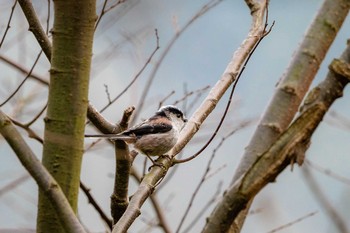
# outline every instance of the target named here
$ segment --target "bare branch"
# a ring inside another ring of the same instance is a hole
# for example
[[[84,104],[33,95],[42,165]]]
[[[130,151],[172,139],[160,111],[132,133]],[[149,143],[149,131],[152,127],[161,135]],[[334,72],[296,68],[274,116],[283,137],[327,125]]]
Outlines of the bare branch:
[[[225,192],[224,196],[212,213],[208,220],[203,232],[209,232],[213,233],[220,232],[227,232],[230,228],[233,221],[246,206],[250,201],[265,185],[274,180],[279,173],[287,166],[289,165],[294,156],[294,150],[299,144],[303,144],[311,135],[316,128],[325,113],[325,106],[321,104],[317,105],[314,105],[304,112],[278,140],[262,155],[244,175]]]
[[[253,18],[253,25],[249,33],[247,38],[243,41],[242,45],[238,48],[220,79],[214,86],[206,98],[190,119],[182,131],[178,142],[174,147],[169,153],[171,156],[175,156],[189,141],[198,130],[200,126],[204,121],[208,115],[212,112],[218,102],[221,98],[225,92],[236,79],[238,74],[244,64],[250,53],[255,47],[257,43],[260,39],[264,32],[264,26],[265,28],[264,19],[265,5],[261,5],[261,9],[256,14]]]
[[[209,173],[211,169],[211,164],[213,160],[216,155],[217,151],[221,148],[225,141],[233,135],[238,131],[242,129],[246,126],[251,122],[243,122],[243,123],[229,133],[224,137],[222,138],[218,144],[213,150],[212,154],[208,161],[207,166],[199,182],[192,195],[186,210],[185,211],[180,222],[176,231],[177,233],[181,231],[180,230],[189,212],[196,197],[199,192],[200,189],[206,180],[210,177]]]
[[[80,181],[80,188],[81,188],[88,199],[89,203],[94,207],[107,226],[111,229],[112,229],[112,220],[108,218],[108,217],[104,212],[97,202],[96,202],[95,198],[91,195],[90,191],[92,191],[88,188],[87,188],[85,184]]]
[[[135,76],[131,82],[125,87],[125,89],[114,98],[105,106],[100,110],[100,114],[101,113],[105,110],[112,104],[122,96],[133,84],[140,76],[145,69],[151,61],[153,57],[156,53],[159,48],[159,38],[157,29],[155,29],[156,43],[156,47],[148,58],[143,66]],[[139,113],[139,108],[138,111]]]
[[[307,160],[305,161],[306,165],[310,166],[310,168],[315,169],[315,170],[324,174],[338,181],[344,183],[342,184],[350,185],[350,179],[340,175],[336,173],[329,169],[325,168],[322,167],[314,163],[309,160]]]
[[[172,150],[168,152],[171,157],[174,157],[189,141],[198,130],[200,126],[209,114],[210,114],[226,91],[235,80],[244,63],[252,50],[253,50],[256,44],[264,31],[264,21],[265,5],[262,3],[260,10],[256,12],[253,18],[253,25],[246,40],[244,40],[242,44],[234,54],[224,73],[220,79],[211,90],[208,96],[197,111],[196,111],[182,131],[178,142]],[[165,175],[167,171],[172,164],[172,163],[166,156],[158,159],[157,162],[162,163],[162,167],[156,166],[152,167],[150,173],[146,174],[139,187],[129,204],[128,208],[118,223],[113,227],[113,233],[120,232],[125,232],[140,213],[140,209],[147,197],[151,195],[155,186]]]
[[[174,164],[187,162],[195,158],[203,152],[209,145],[213,140],[217,134],[222,125],[227,114],[232,101],[233,95],[237,84],[246,66],[255,50],[265,36],[268,35],[271,30],[272,26],[273,28],[274,22],[268,31],[266,31],[267,24],[265,21],[265,26],[263,31],[259,39],[252,50],[250,52],[242,67],[242,68],[239,72],[236,79],[233,84],[232,87],[227,104],[223,114],[214,132],[207,142],[206,143],[200,150],[193,155],[185,159],[179,160],[173,160]],[[266,15],[266,19],[267,21],[267,17]]]
[[[117,127],[115,124],[111,123],[104,118],[91,104],[88,105],[87,116],[88,118],[98,130],[105,134],[113,133],[117,133],[121,132],[121,130],[118,125]]]
[[[27,174],[25,174],[14,180],[10,183],[4,186],[0,189],[0,196],[1,196],[6,193],[15,188],[19,186],[18,185],[28,180],[31,177]]]
[[[174,90],[172,91],[160,101],[158,105],[158,109],[162,107],[160,106],[163,106],[164,102],[174,94],[175,94],[175,91]]]
[[[159,200],[156,193],[155,193],[149,197],[153,206],[155,212],[157,216],[158,222],[158,226],[162,228],[165,233],[170,233],[172,232],[168,222],[166,219],[166,215],[162,209],[159,203]],[[136,179],[139,184],[142,180],[141,177],[135,169],[132,169],[131,175]]]
[[[333,41],[347,14],[350,7],[348,1],[337,0],[338,4],[331,0],[326,0],[314,20],[305,36],[305,38],[296,52],[284,76],[278,85],[277,89],[254,134],[242,158],[243,158],[235,175],[232,182],[233,183],[241,176],[262,153],[265,152],[278,137],[289,125],[298,109],[301,102],[306,93],[311,82],[330,45]],[[326,41],[324,36],[321,37],[313,36],[321,33],[327,35]],[[328,23],[326,28],[323,22]],[[283,106],[277,109],[276,106]]]
[[[293,57],[287,70],[279,82],[276,90],[251,139],[242,156],[242,159],[236,171],[231,184],[235,183],[251,166],[257,160],[261,154],[265,152],[287,128],[293,119],[301,102],[306,94],[313,79],[318,69],[344,20],[348,13],[350,6],[349,1],[345,0],[325,0],[305,35],[304,39],[298,48]],[[242,225],[249,207],[247,209],[234,224],[234,228],[240,229]],[[255,11],[253,4],[259,1],[247,0],[247,4],[251,7],[251,12]],[[323,36],[316,36],[322,34]],[[325,26],[324,22],[327,22]]]
[[[308,218],[315,215],[316,213],[317,215],[317,211],[313,212],[312,212],[293,221],[289,223],[274,229],[266,233],[275,233],[281,230],[285,230],[284,229],[293,225],[306,219],[307,218]]]
[[[34,74],[28,70],[24,67],[19,64],[0,54],[0,60],[4,62],[12,67],[16,69],[20,72],[24,74],[30,76],[28,77],[32,78],[42,84],[46,86],[48,86],[49,83],[43,77],[39,77],[39,76]]]
[[[177,100],[172,104],[175,105],[176,105],[184,101],[191,96],[196,94],[200,94],[208,90],[211,87],[208,85],[202,88],[196,89],[198,90],[191,91],[185,94],[181,99]]]
[[[55,180],[46,169],[39,161],[16,129],[12,124],[9,118],[0,110],[0,132],[15,152],[18,158],[22,164],[36,181],[40,189],[44,191],[54,207],[61,222],[67,232],[79,232],[84,233],[85,231],[83,227],[78,220],[67,199],[59,186]]]
[[[134,159],[136,155],[130,153],[128,145],[123,141],[119,141],[114,141],[115,150],[116,166],[114,187],[113,192],[111,196],[111,213],[113,218],[113,222],[116,223],[124,213],[128,205],[129,201],[128,193],[129,179],[132,164]],[[135,108],[131,107],[124,111],[123,117],[118,125],[121,131],[126,130],[131,116]]]
[[[161,64],[167,55],[170,50],[177,40],[189,26],[193,23],[199,18],[211,9],[212,9],[220,3],[223,1],[221,0],[211,0],[210,2],[205,5],[187,22],[184,27],[177,31],[176,32],[176,33],[164,50],[159,59],[154,66],[154,67],[147,81],[143,91],[142,92],[138,105],[137,104],[136,109],[138,109],[138,112],[141,112],[142,109],[146,98],[150,88]],[[136,113],[134,119],[137,119],[138,115],[138,113]]]
[[[39,136],[28,126],[19,122],[14,119],[10,119],[12,118],[9,119],[13,122],[12,123],[18,126],[27,131],[29,137],[34,139],[38,141],[39,143],[43,144],[43,139]]]
[[[105,10],[108,0],[104,0],[103,6],[101,10],[101,12],[96,22],[95,27],[95,31],[98,26],[102,18],[105,13]]]
[[[23,80],[18,86],[14,92],[2,103],[0,104],[0,108],[1,107],[6,104],[9,100],[11,100],[14,95],[15,95],[28,79],[31,75],[31,74],[33,71],[42,53],[42,49],[37,56],[37,57],[34,62],[30,70],[27,75]]]
[[[338,212],[335,207],[332,206],[325,194],[321,189],[320,187],[312,175],[308,167],[304,166],[302,170],[302,173],[305,179],[303,179],[307,182],[308,186],[314,195],[314,196],[318,202],[323,208],[331,221],[332,221],[339,232],[344,233],[348,233],[349,231],[347,228],[347,221],[344,220]]]
[[[111,104],[111,100],[110,95],[108,88],[109,87],[105,84],[104,83],[105,91],[107,96],[108,104]]]
[[[10,15],[9,18],[6,29],[0,43],[0,48],[1,48],[5,40],[7,34],[10,28],[10,25],[12,18],[16,5],[18,1],[19,0],[15,0],[15,1],[11,9]]]
[[[218,186],[216,191],[212,197],[203,207],[194,218],[190,224],[188,224],[188,227],[184,229],[183,233],[189,232],[195,224],[195,223],[199,221],[201,216],[208,210],[208,208],[218,200],[218,198],[222,191],[222,182],[219,182]]]
[[[212,213],[203,232],[225,232],[231,225],[235,219],[249,204],[254,197],[265,185],[274,180],[279,173],[290,163],[295,161],[295,156],[300,156],[300,153],[304,153],[310,141],[310,138],[316,128],[329,108],[336,99],[342,96],[343,89],[350,81],[347,70],[350,70],[350,44],[341,56],[341,60],[335,59],[330,66],[330,71],[324,81],[310,91],[304,102],[304,105],[300,108],[302,112],[298,118],[293,123],[275,142],[268,150],[258,157],[258,159],[249,167],[248,171],[239,178],[227,191],[215,210]]]
[[[42,27],[38,17],[37,16],[31,1],[25,0],[18,0],[18,1],[29,24],[29,29],[34,35],[45,54],[49,61],[51,60],[51,53],[52,49],[51,43],[45,32]]]
[[[47,107],[47,102],[45,105],[41,110],[32,120],[25,124],[23,124],[27,127],[30,127],[34,122],[35,124],[35,121],[39,119],[39,117],[43,114]]]

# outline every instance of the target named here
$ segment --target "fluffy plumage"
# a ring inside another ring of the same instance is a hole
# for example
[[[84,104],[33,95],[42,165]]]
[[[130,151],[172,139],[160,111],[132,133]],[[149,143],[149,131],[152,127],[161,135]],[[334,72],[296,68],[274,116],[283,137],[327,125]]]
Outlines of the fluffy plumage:
[[[90,135],[86,135],[86,137],[103,137],[107,138],[111,140],[122,140],[129,144],[133,144],[136,150],[147,156],[159,156],[164,154],[170,150],[176,143],[180,132],[184,126],[187,120],[181,110],[176,107],[171,105],[167,105],[160,108],[155,114],[155,115],[141,123],[130,128],[118,134]]]

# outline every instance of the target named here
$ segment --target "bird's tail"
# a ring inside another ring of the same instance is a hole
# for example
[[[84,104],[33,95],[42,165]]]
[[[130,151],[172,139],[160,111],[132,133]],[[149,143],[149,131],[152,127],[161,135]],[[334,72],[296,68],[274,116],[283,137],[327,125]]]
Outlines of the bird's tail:
[[[88,138],[104,138],[112,140],[119,140],[128,141],[133,140],[136,138],[132,136],[123,135],[119,134],[98,134],[92,135],[86,134],[85,137]]]

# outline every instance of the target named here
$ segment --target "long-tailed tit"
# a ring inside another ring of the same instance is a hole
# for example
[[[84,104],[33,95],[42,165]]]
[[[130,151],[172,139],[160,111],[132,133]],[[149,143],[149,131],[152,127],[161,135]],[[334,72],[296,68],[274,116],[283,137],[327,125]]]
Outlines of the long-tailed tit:
[[[84,135],[87,137],[102,137],[107,138],[111,140],[122,140],[129,144],[133,144],[135,149],[141,153],[144,154],[154,163],[153,159],[149,156],[159,156],[164,154],[170,150],[176,143],[178,139],[179,134],[182,129],[187,121],[182,111],[176,107],[171,105],[167,105],[160,108],[153,116],[139,124],[124,131],[118,134],[90,135]]]

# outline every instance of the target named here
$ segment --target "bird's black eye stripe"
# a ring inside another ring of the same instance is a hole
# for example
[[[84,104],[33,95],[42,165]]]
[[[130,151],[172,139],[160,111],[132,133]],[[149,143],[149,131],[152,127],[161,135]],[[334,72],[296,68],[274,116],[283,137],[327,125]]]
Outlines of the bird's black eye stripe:
[[[179,109],[175,108],[169,108],[169,112],[170,112],[176,115],[178,118],[183,117],[183,114]]]

